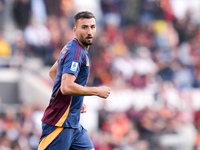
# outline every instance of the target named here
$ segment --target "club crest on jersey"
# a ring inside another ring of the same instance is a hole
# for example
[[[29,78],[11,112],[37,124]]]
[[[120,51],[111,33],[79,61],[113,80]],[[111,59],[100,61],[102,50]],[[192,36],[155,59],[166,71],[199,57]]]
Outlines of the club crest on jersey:
[[[78,66],[78,62],[74,62],[73,60],[70,70],[73,71],[77,71]]]

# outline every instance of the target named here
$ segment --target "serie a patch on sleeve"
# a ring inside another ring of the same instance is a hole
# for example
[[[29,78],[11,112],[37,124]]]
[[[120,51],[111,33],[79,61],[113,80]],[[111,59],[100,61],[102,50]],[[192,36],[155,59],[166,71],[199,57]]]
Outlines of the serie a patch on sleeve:
[[[78,62],[74,62],[74,60],[71,65],[71,66],[70,70],[73,71],[77,71],[78,66]]]

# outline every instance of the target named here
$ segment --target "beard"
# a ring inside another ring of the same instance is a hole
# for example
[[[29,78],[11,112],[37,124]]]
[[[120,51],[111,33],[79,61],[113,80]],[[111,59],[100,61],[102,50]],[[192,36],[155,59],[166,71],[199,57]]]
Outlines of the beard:
[[[80,38],[80,42],[85,46],[89,46],[93,44],[93,37],[89,36],[85,38],[81,36]]]

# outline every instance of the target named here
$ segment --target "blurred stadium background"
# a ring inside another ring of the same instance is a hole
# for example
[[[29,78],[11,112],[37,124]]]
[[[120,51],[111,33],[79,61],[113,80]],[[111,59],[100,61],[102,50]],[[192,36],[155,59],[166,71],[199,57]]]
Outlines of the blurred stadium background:
[[[73,17],[76,12],[86,10],[93,12],[96,17],[98,30],[94,44],[90,48],[91,69],[88,84],[90,86],[108,85],[113,89],[110,96],[106,101],[94,96],[84,98],[89,111],[85,114],[81,114],[81,123],[88,130],[96,150],[200,150],[200,0],[195,0],[0,0],[0,150],[36,150],[41,133],[41,117],[49,101],[53,84],[48,74],[50,67],[58,57],[59,52],[66,43],[73,38]]]

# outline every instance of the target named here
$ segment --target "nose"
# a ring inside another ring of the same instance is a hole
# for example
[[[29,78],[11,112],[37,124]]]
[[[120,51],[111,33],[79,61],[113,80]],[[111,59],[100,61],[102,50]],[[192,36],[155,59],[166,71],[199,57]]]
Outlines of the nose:
[[[88,27],[87,34],[92,34],[92,30],[93,29],[89,28]]]

